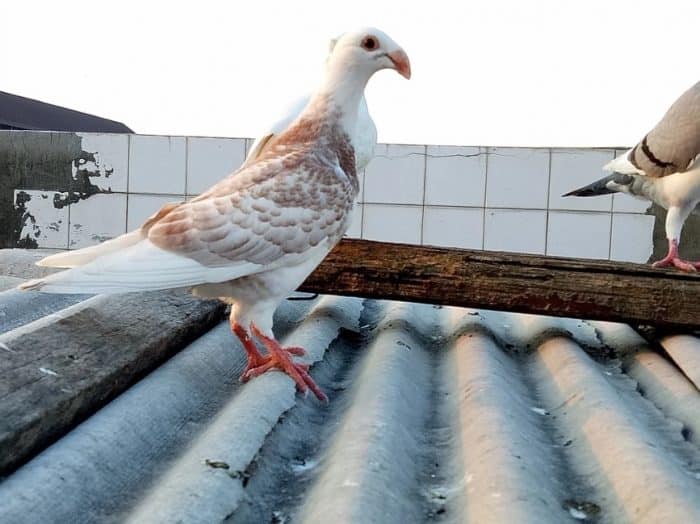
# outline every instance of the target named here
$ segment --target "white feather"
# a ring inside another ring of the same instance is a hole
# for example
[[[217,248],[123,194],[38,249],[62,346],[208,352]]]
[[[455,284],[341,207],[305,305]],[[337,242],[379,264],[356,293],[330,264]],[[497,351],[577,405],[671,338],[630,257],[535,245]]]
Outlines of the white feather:
[[[73,251],[64,252],[49,256],[37,262],[36,265],[46,267],[67,268],[71,268],[89,263],[99,257],[120,250],[125,249],[143,240],[143,235],[140,230],[136,230],[100,244]]]
[[[632,149],[630,149],[623,154],[617,157],[605,165],[603,166],[603,170],[609,172],[615,172],[623,174],[633,174],[646,175],[643,171],[639,169],[629,161],[628,157]]]
[[[85,265],[39,279],[29,281],[20,286],[21,289],[35,289],[50,293],[123,293],[185,287],[205,283],[223,282],[258,272],[267,268],[261,265],[244,262],[236,263],[223,267],[207,267],[188,257],[175,254],[157,247],[148,240],[144,240],[126,248],[100,257]]]

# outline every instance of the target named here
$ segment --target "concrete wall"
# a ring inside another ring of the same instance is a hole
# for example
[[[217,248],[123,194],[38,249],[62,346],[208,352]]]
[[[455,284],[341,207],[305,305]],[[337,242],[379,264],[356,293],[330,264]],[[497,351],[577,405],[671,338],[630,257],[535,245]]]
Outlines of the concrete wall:
[[[647,203],[621,195],[582,199],[561,198],[561,194],[602,176],[601,166],[621,151],[613,149],[589,149],[470,147],[380,144],[376,156],[363,174],[355,219],[348,236],[371,239],[481,249],[645,262],[652,254],[656,237],[658,251],[665,247],[662,224]],[[133,229],[165,203],[193,197],[239,166],[244,158],[251,139],[0,131],[0,218],[7,225],[0,234],[2,247],[81,248]],[[696,218],[684,236],[697,238],[700,224]],[[700,246],[685,242],[697,256]]]

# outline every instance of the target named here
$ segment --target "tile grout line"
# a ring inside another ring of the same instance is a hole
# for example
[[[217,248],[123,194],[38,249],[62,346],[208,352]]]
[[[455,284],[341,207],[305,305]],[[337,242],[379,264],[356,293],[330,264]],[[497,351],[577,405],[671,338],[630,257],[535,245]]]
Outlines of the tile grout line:
[[[487,200],[488,180],[489,166],[490,150],[488,147],[484,147],[485,155],[484,190],[483,194],[482,207],[482,228],[481,249],[485,251],[486,231],[486,220]]]
[[[361,204],[360,219],[360,239],[364,238],[364,218],[365,220],[364,214],[365,208],[364,204]],[[367,173],[366,172],[366,165],[364,170],[363,168],[362,186],[361,191],[361,199],[364,200],[364,196],[366,180]]]
[[[188,190],[189,168],[189,154],[190,138],[188,135],[185,139],[185,174],[184,195],[187,196],[188,194]]]
[[[549,248],[548,241],[549,229],[550,209],[551,205],[550,201],[551,195],[552,162],[553,151],[552,148],[549,148],[548,153],[548,180],[546,198],[545,228],[545,239],[544,252],[545,256],[549,254]]]
[[[420,231],[420,235],[419,239],[420,245],[424,245],[424,229],[425,207],[426,197],[427,175],[427,160],[428,156],[427,151],[427,145],[423,145],[424,150],[423,161],[424,159],[423,174],[423,184],[422,199],[421,210]]]
[[[67,241],[66,250],[70,250],[70,241],[72,224],[71,221],[71,212],[72,204],[69,203],[67,212],[68,216],[67,221],[68,219],[68,225],[67,223],[68,228],[67,235]],[[81,141],[81,150],[82,148],[82,137],[80,137]],[[76,136],[80,136],[77,134],[76,132]],[[50,139],[53,140],[53,137]],[[69,190],[70,192],[70,187]]]
[[[130,198],[129,199],[130,176],[130,162],[131,140],[132,136],[130,133],[127,137],[127,173],[126,196],[125,231],[128,232],[129,214],[129,204]]]
[[[615,194],[613,193],[611,197],[610,204],[610,224],[609,228],[608,251],[608,260],[612,260],[612,246],[613,224],[614,202]],[[616,157],[616,150],[612,150],[613,159],[617,158]]]

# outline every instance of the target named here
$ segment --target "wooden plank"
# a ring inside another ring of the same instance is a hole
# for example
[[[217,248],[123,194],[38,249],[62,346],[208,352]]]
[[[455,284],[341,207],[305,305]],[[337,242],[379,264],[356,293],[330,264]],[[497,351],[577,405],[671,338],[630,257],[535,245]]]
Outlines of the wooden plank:
[[[510,311],[597,320],[615,321],[689,329],[700,329],[700,275],[683,273],[676,270],[658,270],[647,265],[505,253],[441,248],[343,239],[301,287],[302,291]]]
[[[58,315],[41,319],[0,336],[0,475],[6,474],[91,414],[182,348],[205,332],[221,319],[224,306],[217,301],[202,301],[180,292],[153,292],[139,295],[97,296]]]

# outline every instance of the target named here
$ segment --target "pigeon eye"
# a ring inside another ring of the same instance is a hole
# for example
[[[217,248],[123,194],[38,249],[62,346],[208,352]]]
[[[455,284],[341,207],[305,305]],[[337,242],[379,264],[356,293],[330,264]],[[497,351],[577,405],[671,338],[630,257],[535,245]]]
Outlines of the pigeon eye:
[[[366,50],[370,51],[376,49],[378,46],[377,40],[373,37],[369,36],[365,38],[364,38],[361,44],[362,47]]]

